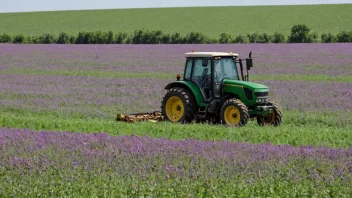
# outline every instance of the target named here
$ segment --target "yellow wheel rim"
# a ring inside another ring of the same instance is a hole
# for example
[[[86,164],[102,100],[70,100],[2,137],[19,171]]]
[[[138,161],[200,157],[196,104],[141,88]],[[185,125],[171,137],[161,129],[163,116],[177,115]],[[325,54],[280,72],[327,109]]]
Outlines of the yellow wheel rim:
[[[169,119],[173,122],[178,122],[182,117],[184,113],[184,106],[182,101],[179,97],[175,96],[171,96],[167,101],[166,106],[166,114]]]
[[[224,118],[227,125],[238,125],[240,122],[240,118],[241,118],[239,110],[234,106],[228,106],[225,110],[224,114]]]

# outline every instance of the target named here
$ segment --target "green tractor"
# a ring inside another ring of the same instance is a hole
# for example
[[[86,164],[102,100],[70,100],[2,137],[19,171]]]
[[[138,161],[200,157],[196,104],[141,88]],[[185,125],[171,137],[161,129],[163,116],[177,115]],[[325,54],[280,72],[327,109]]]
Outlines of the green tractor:
[[[183,78],[178,74],[176,81],[169,84],[165,88],[167,92],[163,99],[161,107],[161,113],[165,120],[183,123],[192,122],[193,120],[200,121],[209,121],[215,124],[220,123],[230,126],[242,126],[246,125],[250,118],[256,118],[259,125],[262,126],[266,125],[279,126],[282,120],[282,114],[279,105],[272,101],[268,100],[268,87],[257,83],[249,82],[248,70],[253,67],[253,63],[250,52],[249,58],[242,60],[238,58],[238,54],[221,52],[190,52],[185,54],[186,60]],[[245,62],[247,72],[244,76],[243,66],[242,62]],[[240,75],[238,71],[238,65],[240,70]]]

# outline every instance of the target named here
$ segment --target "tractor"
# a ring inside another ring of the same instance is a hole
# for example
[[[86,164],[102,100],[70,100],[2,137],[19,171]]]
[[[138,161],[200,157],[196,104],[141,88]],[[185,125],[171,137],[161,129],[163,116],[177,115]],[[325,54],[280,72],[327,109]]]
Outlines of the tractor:
[[[269,90],[267,86],[257,83],[249,82],[249,71],[253,66],[253,61],[251,57],[251,53],[249,53],[249,57],[243,60],[238,58],[238,54],[230,52],[190,52],[185,54],[185,59],[186,57],[183,79],[179,73],[176,80],[165,87],[167,91],[161,103],[161,116],[164,120],[176,123],[188,123],[194,120],[199,122],[206,121],[216,124],[223,124],[229,126],[244,126],[248,123],[249,119],[257,119],[257,123],[261,126],[270,125],[275,126],[279,126],[282,120],[282,114],[278,104],[268,99]],[[244,65],[246,72],[244,76]]]

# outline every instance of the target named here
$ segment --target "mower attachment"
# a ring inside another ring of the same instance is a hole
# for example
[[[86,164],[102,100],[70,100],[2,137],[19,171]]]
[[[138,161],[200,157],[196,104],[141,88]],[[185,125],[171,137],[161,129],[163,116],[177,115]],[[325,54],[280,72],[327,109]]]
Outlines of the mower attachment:
[[[124,115],[120,113],[121,114],[117,114],[117,116],[116,121],[131,122],[148,121],[155,122],[162,121],[164,120],[163,116],[162,116],[160,111],[155,111],[151,113],[142,113],[130,114]]]

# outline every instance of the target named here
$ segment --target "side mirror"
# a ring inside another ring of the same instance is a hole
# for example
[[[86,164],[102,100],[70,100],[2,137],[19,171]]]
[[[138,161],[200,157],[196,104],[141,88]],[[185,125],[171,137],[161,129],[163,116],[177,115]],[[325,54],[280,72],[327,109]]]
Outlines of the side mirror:
[[[202,66],[205,67],[208,65],[208,59],[204,58],[203,60],[202,58]]]
[[[246,60],[246,64],[247,70],[250,70],[251,67],[253,67],[253,62],[251,58],[247,59]]]

